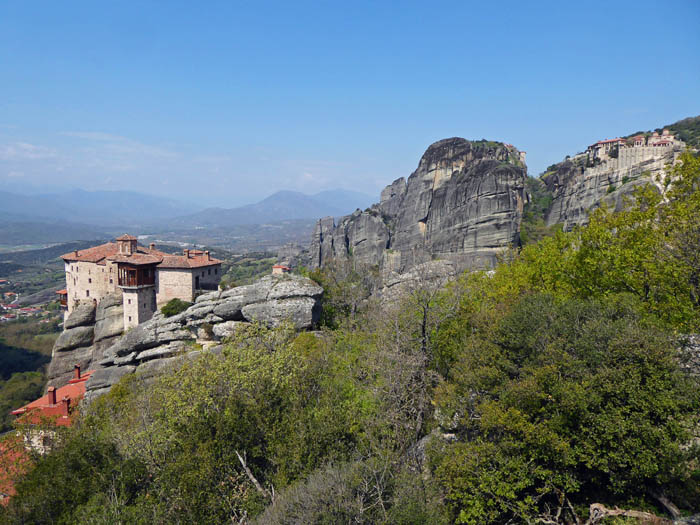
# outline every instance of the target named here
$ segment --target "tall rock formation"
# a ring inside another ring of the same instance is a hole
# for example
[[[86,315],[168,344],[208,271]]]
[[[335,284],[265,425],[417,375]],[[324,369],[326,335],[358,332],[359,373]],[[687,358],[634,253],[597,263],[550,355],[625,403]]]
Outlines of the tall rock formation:
[[[404,271],[427,260],[440,259],[452,261],[460,268],[487,268],[493,266],[499,253],[509,246],[518,243],[520,222],[526,198],[524,189],[526,169],[516,148],[501,143],[486,141],[473,142],[460,138],[450,138],[433,143],[423,155],[415,172],[406,180],[399,178],[382,191],[380,203],[342,218],[336,224],[332,216],[319,220],[314,231],[310,248],[310,265],[317,268],[331,259],[353,256],[356,260],[397,271]]]
[[[617,211],[621,210],[625,204],[625,197],[631,194],[636,187],[649,183],[655,184],[661,192],[664,186],[662,182],[666,173],[666,166],[674,163],[685,147],[683,141],[675,140],[672,145],[665,147],[646,145],[619,148],[618,158],[608,158],[592,167],[590,155],[580,154],[557,165],[553,171],[543,174],[542,179],[554,198],[545,217],[547,225],[561,224],[565,230],[571,230],[574,226],[586,224],[590,213],[604,203],[610,208]]]

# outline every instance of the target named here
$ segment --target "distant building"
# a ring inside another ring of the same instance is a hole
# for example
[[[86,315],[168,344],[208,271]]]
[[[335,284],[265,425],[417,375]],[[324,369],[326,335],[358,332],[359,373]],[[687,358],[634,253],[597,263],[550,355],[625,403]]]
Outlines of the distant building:
[[[191,250],[185,249],[183,254],[168,254],[155,249],[154,243],[147,248],[139,246],[136,237],[124,234],[114,241],[98,246],[65,254],[61,257],[65,262],[66,282],[65,294],[58,294],[66,297],[66,317],[81,303],[98,303],[106,295],[121,292],[123,296],[125,329],[135,326],[149,319],[159,306],[174,298],[192,302],[199,291],[217,290],[221,275],[221,261],[211,257],[208,251]]]
[[[288,273],[292,270],[289,266],[281,264],[277,264],[279,265],[274,265],[272,268],[272,274],[275,275],[279,275],[283,274]]]

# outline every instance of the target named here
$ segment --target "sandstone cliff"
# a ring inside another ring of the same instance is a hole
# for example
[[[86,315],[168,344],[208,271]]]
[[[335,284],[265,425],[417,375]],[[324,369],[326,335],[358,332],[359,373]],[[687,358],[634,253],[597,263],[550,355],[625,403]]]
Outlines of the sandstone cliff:
[[[289,274],[280,276],[266,276],[254,284],[206,294],[198,297],[195,303],[182,313],[166,318],[159,312],[150,320],[122,334],[123,320],[120,301],[116,296],[104,298],[96,309],[90,306],[77,308],[65,323],[66,330],[60,335],[55,345],[49,371],[49,386],[63,386],[70,378],[74,364],[80,364],[83,370],[95,370],[87,383],[86,399],[90,399],[107,391],[124,375],[137,372],[147,377],[153,376],[183,359],[190,358],[205,350],[220,351],[220,342],[235,332],[242,324],[256,321],[272,326],[291,321],[298,330],[311,329],[318,321],[320,314],[320,298],[323,291],[316,283],[304,277]]]
[[[369,265],[379,265],[386,269],[402,272],[420,263],[434,259],[450,260],[461,269],[492,267],[503,249],[518,243],[520,222],[526,197],[524,189],[526,169],[516,148],[500,143],[484,141],[473,142],[460,138],[450,138],[432,144],[423,155],[415,172],[406,180],[399,178],[382,191],[380,203],[342,218],[336,223],[331,216],[317,221],[309,251],[309,265],[319,267],[332,258],[345,258],[350,256]]]

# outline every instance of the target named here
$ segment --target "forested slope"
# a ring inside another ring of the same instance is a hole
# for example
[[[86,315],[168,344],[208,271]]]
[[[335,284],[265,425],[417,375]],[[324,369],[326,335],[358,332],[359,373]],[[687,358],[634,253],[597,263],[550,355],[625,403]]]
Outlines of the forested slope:
[[[700,191],[700,160],[686,154],[675,171],[678,181],[663,203],[657,192],[640,189],[634,207],[616,214],[596,209],[587,227],[551,235],[507,255],[494,272],[466,274],[445,287],[435,281],[420,283],[398,303],[381,304],[369,297],[371,274],[360,265],[321,269],[310,274],[325,287],[324,329],[317,333],[297,333],[287,327],[272,329],[252,325],[236,334],[220,355],[208,353],[150,384],[135,374],[92,405],[51,454],[37,460],[8,507],[0,512],[0,521],[10,523],[421,523],[605,523],[606,509],[657,515],[665,519],[700,509],[700,475],[698,449],[700,391],[698,376],[686,372],[687,335],[700,330]]]

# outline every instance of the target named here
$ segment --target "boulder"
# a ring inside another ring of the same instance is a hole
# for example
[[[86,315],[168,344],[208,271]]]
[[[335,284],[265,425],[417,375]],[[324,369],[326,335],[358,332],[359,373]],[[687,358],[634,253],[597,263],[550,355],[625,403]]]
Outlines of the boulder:
[[[300,276],[289,275],[271,279],[273,283],[267,295],[268,300],[292,298],[295,297],[305,297],[320,298],[323,293],[323,289],[318,284],[311,280]]]
[[[99,341],[122,334],[124,329],[123,306],[119,304],[108,309],[102,312],[101,317],[98,311],[97,321],[95,325],[94,334],[95,342]]]
[[[104,353],[106,358],[111,355],[124,356],[132,352],[146,349],[156,347],[172,341],[183,340],[193,340],[192,332],[182,329],[182,326],[176,323],[170,323],[167,318],[162,321],[158,322],[149,321],[135,327],[129,331]]]
[[[321,311],[319,302],[311,297],[298,297],[287,299],[277,299],[255,304],[245,306],[242,310],[243,315],[246,320],[251,322],[256,321],[261,322],[269,326],[276,326],[286,321],[292,322],[297,329],[311,329],[319,320]]]
[[[73,328],[65,330],[60,334],[55,343],[53,348],[54,352],[64,352],[79,347],[87,347],[91,345],[93,341],[94,330],[93,326],[78,326]]]
[[[213,328],[213,332],[216,337],[221,338],[230,337],[234,335],[236,331],[247,325],[247,323],[238,321],[227,321],[222,323],[214,325]]]
[[[132,365],[117,367],[117,366],[100,369],[94,372],[85,384],[88,391],[106,388],[110,387],[119,381],[122,377],[135,371],[136,367]]]
[[[81,304],[73,310],[73,311],[65,321],[64,324],[64,329],[69,329],[82,326],[93,325],[95,321],[95,307],[90,304]]]

